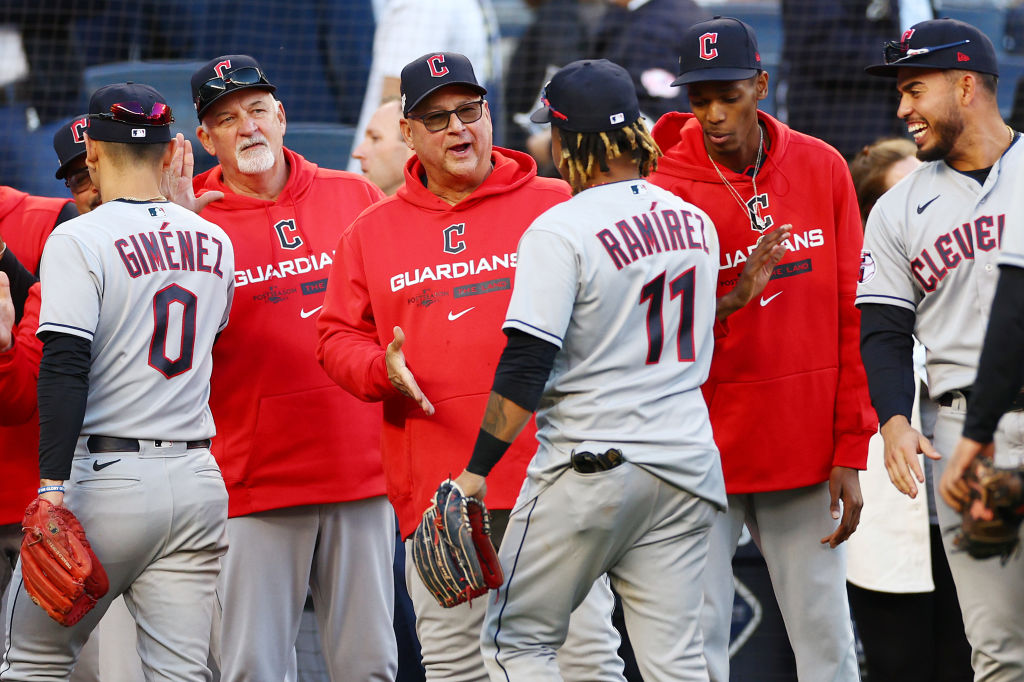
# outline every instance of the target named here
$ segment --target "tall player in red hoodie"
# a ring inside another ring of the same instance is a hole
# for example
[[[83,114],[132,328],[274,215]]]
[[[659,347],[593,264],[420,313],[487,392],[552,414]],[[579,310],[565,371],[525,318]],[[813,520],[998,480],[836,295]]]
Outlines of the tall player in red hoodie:
[[[200,124],[197,134],[205,149],[218,158],[220,165],[194,179],[194,190],[222,192],[224,197],[207,205],[199,214],[224,228],[235,244],[236,274],[232,322],[215,345],[210,404],[219,430],[212,447],[229,493],[228,545],[217,590],[222,610],[219,651],[222,680],[284,680],[295,664],[294,647],[307,590],[311,588],[328,670],[333,680],[393,680],[398,667],[392,622],[393,590],[394,516],[385,494],[380,455],[380,406],[361,402],[337,387],[315,362],[315,317],[321,306],[337,238],[358,214],[384,195],[360,175],[320,168],[282,146],[286,127],[284,106],[271,95],[275,89],[253,57],[229,54],[212,60],[195,71],[190,82]]]
[[[650,180],[705,209],[718,227],[721,247],[720,296],[733,285],[759,237],[786,222],[793,225],[786,254],[756,304],[737,311],[727,320],[728,332],[717,340],[710,375],[703,388],[724,470],[730,508],[713,527],[705,576],[705,649],[711,680],[728,681],[728,650],[733,594],[731,562],[744,523],[765,557],[794,652],[800,681],[859,679],[845,585],[845,557],[841,543],[856,529],[862,504],[857,470],[865,467],[868,440],[877,427],[859,354],[859,316],[854,304],[862,235],[855,191],[843,158],[825,143],[795,131],[757,109],[757,102],[766,96],[768,77],[761,67],[753,30],[736,19],[718,18],[692,25],[682,40],[681,75],[674,84],[687,85],[692,114],[670,113],[657,122],[652,133],[665,155]]]
[[[411,62],[402,71],[403,136],[415,155],[405,166],[405,182],[396,195],[366,210],[340,238],[319,324],[318,356],[330,377],[362,400],[384,402],[383,454],[389,494],[404,538],[412,535],[439,481],[462,470],[465,454],[477,439],[497,362],[507,340],[500,331],[512,290],[518,239],[538,214],[571,196],[564,182],[536,177],[536,164],[523,153],[492,147],[490,113],[468,58],[456,53],[432,53]],[[485,609],[478,604],[441,609],[407,561],[406,574],[428,679],[487,681],[479,641]],[[568,641],[559,653],[559,666],[566,680],[622,680],[622,663],[615,654],[619,637],[610,626],[611,594],[606,582],[599,582],[575,614]],[[521,434],[489,479],[487,503],[494,514],[493,535],[499,543],[535,447],[533,427]]]

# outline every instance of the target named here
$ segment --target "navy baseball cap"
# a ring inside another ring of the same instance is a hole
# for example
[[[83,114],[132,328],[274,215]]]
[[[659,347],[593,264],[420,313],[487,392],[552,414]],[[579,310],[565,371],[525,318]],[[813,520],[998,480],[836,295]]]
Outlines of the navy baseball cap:
[[[755,32],[750,26],[736,18],[717,16],[711,19],[696,23],[684,31],[680,44],[684,47],[679,59],[679,77],[672,82],[673,86],[705,81],[731,81],[747,79],[757,74],[762,68]]]
[[[470,60],[462,54],[451,52],[436,52],[426,54],[412,61],[402,69],[400,89],[403,115],[407,115],[425,98],[439,89],[451,85],[462,85],[483,95],[488,91],[478,83]]]
[[[170,124],[174,119],[164,97],[153,86],[137,83],[127,82],[103,86],[92,94],[89,105],[87,134],[92,140],[136,144],[146,144],[165,143],[171,140]]]
[[[89,123],[88,115],[81,115],[59,127],[53,136],[53,146],[58,158],[59,166],[55,174],[56,179],[65,179],[68,165],[77,159],[84,156],[86,152],[84,141],[84,135]]]
[[[269,81],[256,59],[248,55],[225,55],[210,60],[191,75],[191,93],[198,117],[200,121],[208,108],[221,97],[229,93],[250,88],[257,88],[273,93],[277,88]]]
[[[541,97],[542,107],[531,115],[530,120],[537,123],[548,123],[565,130],[584,133],[593,133],[618,129],[634,123],[641,116],[635,86],[629,73],[622,67],[606,59],[575,61],[560,69],[544,87]]]
[[[949,17],[921,22],[904,31],[899,42],[889,41],[884,46],[884,63],[867,67],[865,71],[872,75],[895,78],[900,68],[907,67],[948,70],[953,69],[962,69],[999,76],[999,71],[994,46],[989,38],[974,26]]]

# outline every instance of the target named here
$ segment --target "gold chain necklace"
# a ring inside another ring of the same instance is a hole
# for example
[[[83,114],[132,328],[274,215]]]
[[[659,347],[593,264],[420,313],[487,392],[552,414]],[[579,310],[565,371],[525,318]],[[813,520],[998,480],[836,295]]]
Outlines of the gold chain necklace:
[[[758,194],[756,176],[760,168],[764,146],[764,130],[758,122],[759,136],[759,144],[752,177],[753,198],[750,204],[744,201],[739,193],[726,178],[706,148],[707,155],[712,166],[743,212],[747,213],[751,223],[751,229],[760,233],[764,232],[771,226],[770,222],[766,224],[761,218],[759,205],[756,201]]]

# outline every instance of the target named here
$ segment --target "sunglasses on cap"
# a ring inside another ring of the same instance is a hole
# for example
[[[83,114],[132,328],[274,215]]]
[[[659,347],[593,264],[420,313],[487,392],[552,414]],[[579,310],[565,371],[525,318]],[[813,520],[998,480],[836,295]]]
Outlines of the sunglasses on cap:
[[[547,94],[546,85],[542,90],[540,98],[541,104],[549,110],[553,116],[561,120],[565,121],[569,120],[567,116],[553,107],[550,103]]]
[[[906,59],[912,58],[950,48],[964,45],[972,42],[968,39],[958,41],[936,46],[917,48],[910,48],[909,43],[903,42],[889,41],[885,43],[884,50],[884,58],[887,65],[897,64]]]
[[[152,107],[150,111],[146,112],[142,104],[136,100],[112,104],[109,113],[90,114],[90,118],[105,119],[127,124],[161,126],[168,125],[174,121],[170,107],[166,104],[157,102]]]
[[[236,87],[245,87],[257,85],[271,85],[259,68],[248,66],[239,68],[224,75],[211,78],[199,86],[197,95],[195,99],[195,103],[198,109],[203,102],[209,101],[219,96],[228,90],[229,85]]]
[[[478,121],[482,116],[484,99],[466,103],[452,110],[445,110],[433,111],[423,114],[407,114],[406,118],[420,120],[429,132],[438,132],[446,129],[450,122],[450,116],[454,113],[463,124],[469,124]]]

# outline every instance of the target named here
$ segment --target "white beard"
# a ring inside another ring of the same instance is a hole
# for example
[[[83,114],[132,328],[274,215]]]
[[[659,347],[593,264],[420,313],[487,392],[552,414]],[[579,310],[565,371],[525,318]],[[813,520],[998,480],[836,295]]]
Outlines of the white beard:
[[[261,136],[257,138],[251,138],[247,142],[259,141],[265,143],[244,149],[236,148],[236,158],[239,171],[243,174],[252,175],[260,174],[269,170],[274,166],[276,160],[273,153],[266,144],[266,140]]]

